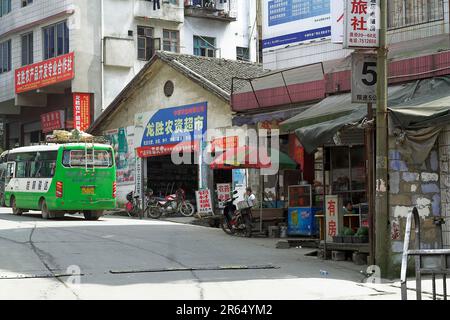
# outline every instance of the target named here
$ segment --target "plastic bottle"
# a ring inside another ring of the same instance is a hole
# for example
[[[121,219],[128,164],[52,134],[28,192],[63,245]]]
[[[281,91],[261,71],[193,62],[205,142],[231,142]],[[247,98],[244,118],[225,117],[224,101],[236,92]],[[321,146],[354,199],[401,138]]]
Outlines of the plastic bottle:
[[[326,277],[329,275],[328,271],[322,270],[320,270],[320,275]]]

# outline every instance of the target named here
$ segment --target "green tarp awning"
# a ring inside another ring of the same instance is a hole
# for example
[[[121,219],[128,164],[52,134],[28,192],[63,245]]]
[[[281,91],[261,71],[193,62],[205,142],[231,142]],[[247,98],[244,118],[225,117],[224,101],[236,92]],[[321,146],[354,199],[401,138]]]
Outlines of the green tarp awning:
[[[450,77],[445,76],[422,80],[400,86],[390,87],[388,102],[392,126],[404,130],[412,130],[447,124],[450,124]],[[367,106],[360,104],[352,104],[350,93],[337,96],[330,96],[316,105],[281,124],[283,130],[290,130],[295,132],[307,152],[311,153],[318,147],[330,141],[335,134],[345,126],[360,122],[367,116]]]

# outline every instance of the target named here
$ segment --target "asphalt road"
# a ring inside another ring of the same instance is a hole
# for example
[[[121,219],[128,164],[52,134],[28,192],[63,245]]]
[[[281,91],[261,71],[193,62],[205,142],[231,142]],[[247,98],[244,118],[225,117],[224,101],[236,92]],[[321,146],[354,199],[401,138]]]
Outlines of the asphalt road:
[[[360,273],[363,268],[348,262],[325,261],[306,255],[312,249],[276,249],[274,239],[254,238],[250,239],[228,236],[222,230],[163,221],[141,220],[108,216],[94,222],[88,221],[76,216],[67,216],[63,219],[46,221],[40,218],[40,213],[12,216],[9,209],[3,207],[0,211],[0,299],[215,299],[399,299],[399,289],[387,284],[371,285],[362,283],[363,278]],[[264,269],[245,269],[244,266]],[[327,275],[321,275],[321,270],[327,271]]]

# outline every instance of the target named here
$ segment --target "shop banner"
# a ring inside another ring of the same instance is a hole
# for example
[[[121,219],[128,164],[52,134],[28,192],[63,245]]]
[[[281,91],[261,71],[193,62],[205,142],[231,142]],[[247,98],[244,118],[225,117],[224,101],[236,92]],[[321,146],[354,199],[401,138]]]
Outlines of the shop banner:
[[[219,202],[219,206],[221,208],[225,207],[224,206],[220,204],[221,203],[231,199],[231,185],[230,183],[226,183],[224,184],[217,184],[217,194]]]
[[[211,193],[209,189],[206,189],[202,190],[196,191],[196,195],[197,211],[200,215],[204,214],[206,215],[213,212],[212,204]]]
[[[238,148],[239,142],[239,137],[237,136],[231,136],[229,137],[224,137],[213,139],[211,143],[211,152],[215,152],[224,151],[230,149],[234,149]]]
[[[326,205],[325,211],[326,217],[325,223],[326,221],[326,242],[333,242],[333,237],[338,236],[341,226],[339,215],[340,208],[339,204],[339,200],[337,195],[325,195]]]
[[[344,48],[375,48],[379,47],[379,13],[380,11],[379,0],[345,0],[344,40]]]
[[[54,131],[52,130],[64,129],[65,121],[65,114],[64,110],[57,110],[59,111],[55,111],[41,115],[41,119],[42,131],[44,133],[48,133]]]
[[[129,185],[134,183],[135,179],[135,167],[136,163],[135,159],[134,140],[134,127],[131,126],[126,128],[121,128],[104,132],[103,135],[110,143],[114,150],[116,169],[116,180],[118,185]]]
[[[189,152],[198,151],[200,146],[199,144],[207,130],[207,102],[203,102],[195,104],[158,110],[156,113],[148,113],[137,115],[135,120],[136,132],[137,152],[139,157],[151,157],[165,155],[169,155],[175,150],[179,149],[180,151]],[[139,130],[142,132],[138,135]]]
[[[266,50],[274,47],[290,45],[296,43],[309,42],[313,40],[321,39],[330,37],[331,33],[330,12],[330,2],[333,0],[265,0],[263,3],[263,49]]]
[[[80,131],[86,131],[89,127],[91,123],[91,118],[90,113],[91,109],[90,102],[90,93],[73,93],[73,110],[74,124],[74,128]]]
[[[20,68],[15,70],[15,92],[16,94],[25,92],[48,86],[57,83],[73,79],[75,75],[74,66],[74,52],[60,56]]]

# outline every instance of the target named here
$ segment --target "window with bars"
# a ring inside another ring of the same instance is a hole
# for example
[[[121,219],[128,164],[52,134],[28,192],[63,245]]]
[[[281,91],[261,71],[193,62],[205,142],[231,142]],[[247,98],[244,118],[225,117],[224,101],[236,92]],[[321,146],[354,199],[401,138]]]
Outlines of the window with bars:
[[[211,57],[215,57],[216,55],[216,51],[215,44],[216,40],[215,38],[207,37],[194,36],[194,55],[198,56]]]
[[[33,47],[34,49],[33,42],[33,34],[32,32],[21,36],[21,43],[22,47],[21,49],[22,57],[22,66],[28,65],[33,63]]]
[[[69,30],[65,21],[43,28],[43,46],[44,60],[46,60],[58,56],[69,53]]]
[[[444,18],[444,9],[443,0],[390,0],[388,3],[388,28],[392,29],[415,25],[430,22],[441,20]]]
[[[168,30],[164,29],[163,32],[163,49],[164,51],[175,52],[179,52],[179,46],[180,48],[179,39],[179,31],[173,30]]]
[[[11,40],[10,40],[0,43],[0,74],[5,73],[11,71]]]

